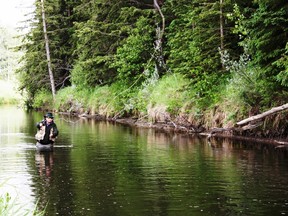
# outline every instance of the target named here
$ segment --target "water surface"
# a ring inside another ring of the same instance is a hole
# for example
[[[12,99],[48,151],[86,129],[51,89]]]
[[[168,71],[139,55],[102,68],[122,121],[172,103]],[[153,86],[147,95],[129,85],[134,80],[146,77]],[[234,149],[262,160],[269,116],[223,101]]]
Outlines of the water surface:
[[[36,131],[35,123],[43,118],[44,113],[28,112],[12,107],[0,107],[1,122],[0,127],[0,185],[0,193],[8,192],[27,208],[34,208],[35,204],[41,209],[46,208],[46,215],[117,215],[142,215],[243,215],[288,215],[288,160],[286,148],[276,148],[268,145],[235,141],[213,140],[210,144],[207,140],[187,135],[167,134],[148,129],[131,128],[127,126],[91,120],[71,118],[56,114],[55,121],[60,132],[53,153],[36,153],[34,135]]]

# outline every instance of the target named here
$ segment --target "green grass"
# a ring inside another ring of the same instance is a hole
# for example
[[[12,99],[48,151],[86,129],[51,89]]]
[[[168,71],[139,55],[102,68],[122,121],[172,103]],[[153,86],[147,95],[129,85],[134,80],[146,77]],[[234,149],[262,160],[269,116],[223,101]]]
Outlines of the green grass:
[[[76,87],[67,87],[57,92],[54,108],[59,111],[72,112],[84,112],[88,111],[91,113],[98,113],[105,116],[110,117],[117,115],[140,115],[140,117],[148,114],[149,109],[153,108],[161,107],[161,110],[164,106],[166,111],[175,114],[181,113],[181,108],[186,107],[190,101],[189,92],[185,89],[189,81],[182,76],[183,75],[176,74],[172,75],[167,75],[155,82],[138,87],[133,86],[129,86],[120,82],[109,86],[101,86],[91,90],[83,89],[79,89]],[[50,107],[51,105],[51,93],[43,91],[40,91],[34,99],[34,108],[44,108],[48,105],[47,101],[50,101]]]
[[[11,197],[9,193],[7,193],[0,196],[0,215],[3,216],[33,216],[43,216],[45,213],[45,211],[41,211],[37,209],[37,204],[36,207],[34,209],[30,209],[24,204],[19,204],[17,199],[16,198],[14,199]]]
[[[54,109],[61,112],[99,114],[108,117],[123,117],[132,116],[154,121],[161,121],[162,117],[183,116],[196,124],[202,124],[203,121],[207,123],[207,127],[220,125],[214,125],[216,117],[215,113],[219,112],[221,116],[219,124],[224,125],[224,124],[233,125],[237,119],[241,119],[246,112],[241,105],[241,101],[235,90],[229,88],[222,90],[217,102],[213,100],[205,107],[203,107],[197,103],[198,98],[193,88],[189,87],[189,80],[180,74],[168,74],[152,82],[146,82],[140,86],[127,85],[126,83],[117,82],[109,86],[98,86],[93,89],[83,89],[72,86],[64,88],[58,91],[54,103],[52,97],[51,92],[45,91],[41,91],[34,97],[34,108],[39,108],[51,110]]]

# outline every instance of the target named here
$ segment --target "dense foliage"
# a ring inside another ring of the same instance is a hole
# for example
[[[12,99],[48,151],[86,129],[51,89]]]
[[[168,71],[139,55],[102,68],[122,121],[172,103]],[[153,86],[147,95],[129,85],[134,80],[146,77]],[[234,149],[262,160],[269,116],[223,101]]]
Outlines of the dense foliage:
[[[183,84],[177,91],[183,94],[172,109],[174,113],[187,112],[196,108],[201,110],[237,96],[233,100],[249,109],[253,107],[264,108],[283,103],[287,100],[288,74],[287,76],[288,40],[288,3],[284,0],[252,0],[243,2],[239,0],[136,0],[132,1],[116,0],[85,0],[81,1],[63,0],[45,0],[46,17],[53,70],[58,92],[61,88],[68,87],[76,92],[88,90],[89,99],[84,103],[82,96],[82,107],[90,100],[91,107],[98,106],[97,110],[101,105],[98,93],[94,105],[91,98],[94,92],[106,92],[106,97],[113,96],[114,102],[124,110],[134,113],[143,113],[143,107],[153,107],[157,101],[150,96],[157,81],[168,76],[180,76]],[[26,36],[24,46],[26,53],[23,59],[25,63],[19,72],[21,76],[21,87],[27,91],[31,101],[40,94],[50,89],[45,52],[41,13],[39,5],[40,0],[37,0],[34,22],[30,32]],[[167,101],[167,110],[171,109]],[[108,102],[105,107],[112,106]],[[149,103],[143,102],[150,99]],[[81,97],[76,100],[81,101]]]

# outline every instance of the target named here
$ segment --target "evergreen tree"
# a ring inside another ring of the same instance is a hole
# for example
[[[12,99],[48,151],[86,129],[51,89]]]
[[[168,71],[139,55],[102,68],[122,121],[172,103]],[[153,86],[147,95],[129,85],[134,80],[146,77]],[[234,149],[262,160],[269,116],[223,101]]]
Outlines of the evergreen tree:
[[[234,23],[227,19],[227,13],[233,12],[233,5],[230,1],[220,4],[222,1],[194,0],[196,1],[183,0],[179,1],[173,0],[169,0],[166,6],[167,13],[171,14],[168,37],[169,53],[167,62],[172,71],[184,74],[191,80],[191,86],[193,89],[195,98],[198,98],[201,102],[201,98],[205,98],[212,102],[218,89],[221,84],[225,83],[226,77],[230,75],[223,70],[220,55],[219,48],[233,51],[235,56],[239,51],[237,44],[237,38],[232,33],[231,28]]]
[[[247,19],[245,23],[246,31],[248,32],[243,44],[248,47],[249,53],[251,57],[251,66],[254,68],[258,68],[258,72],[255,73],[259,81],[255,87],[257,92],[260,94],[259,101],[260,104],[268,104],[277,98],[283,97],[282,92],[287,91],[286,84],[287,77],[285,74],[285,61],[283,61],[285,55],[288,38],[287,39],[288,31],[288,5],[287,1],[283,0],[267,1],[269,0],[258,0],[254,5],[254,9],[251,14]]]
[[[86,18],[81,22],[76,23],[76,28],[75,41],[77,41],[77,46],[76,51],[77,55],[77,61],[73,70],[72,77],[74,84],[81,86],[92,87],[97,85],[110,84],[114,81],[117,76],[117,65],[121,67],[119,62],[111,66],[115,60],[114,57],[118,48],[122,46],[126,39],[134,28],[138,18],[143,14],[142,7],[146,8],[146,3],[141,3],[141,1],[108,0],[100,0],[96,1],[87,1],[82,5],[77,8],[77,13]],[[127,64],[126,69],[130,67],[134,67]],[[145,52],[145,50],[138,50],[138,52]],[[132,56],[125,56],[129,58],[135,58]],[[133,71],[128,73],[134,74]],[[135,47],[137,50],[139,47]],[[121,61],[125,61],[123,58]],[[124,47],[121,52],[123,52]]]
[[[73,58],[73,44],[71,38],[74,31],[73,26],[74,17],[73,16],[73,8],[76,4],[75,1],[55,0],[45,0],[45,9],[47,32],[49,39],[52,69],[54,73],[55,84],[57,89],[70,84],[69,83],[69,78],[74,59]],[[22,47],[26,52],[23,58],[24,66],[19,71],[21,84],[20,89],[24,89],[28,91],[29,97],[33,98],[36,93],[44,89],[48,90],[51,89],[47,65],[44,36],[43,32],[41,10],[40,0],[36,1],[36,8],[33,19],[34,21],[31,25],[31,30],[25,36]]]

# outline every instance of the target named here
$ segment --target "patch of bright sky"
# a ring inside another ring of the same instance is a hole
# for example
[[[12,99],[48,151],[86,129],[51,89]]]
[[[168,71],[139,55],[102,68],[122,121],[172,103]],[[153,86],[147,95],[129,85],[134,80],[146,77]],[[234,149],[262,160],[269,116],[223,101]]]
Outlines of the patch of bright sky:
[[[27,20],[28,19],[24,16],[31,12],[34,8],[33,3],[34,5],[35,0],[0,0],[0,26],[6,27],[10,27],[15,28],[21,26],[20,22]]]

